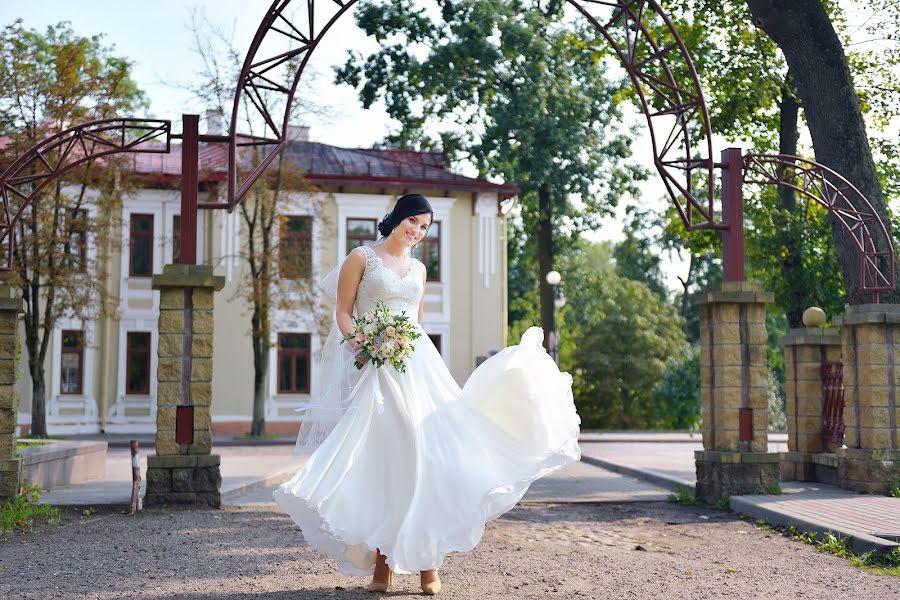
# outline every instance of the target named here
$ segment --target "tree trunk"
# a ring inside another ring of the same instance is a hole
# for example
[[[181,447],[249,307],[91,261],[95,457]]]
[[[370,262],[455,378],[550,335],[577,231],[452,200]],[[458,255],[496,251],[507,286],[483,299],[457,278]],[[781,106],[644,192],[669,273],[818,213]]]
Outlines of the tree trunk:
[[[780,47],[791,70],[795,75],[798,94],[801,100],[812,139],[817,161],[839,173],[855,186],[869,201],[890,232],[887,208],[875,168],[862,115],[844,50],[821,0],[745,0],[750,9],[755,25],[762,30]],[[872,296],[861,289],[860,258],[851,237],[834,224],[832,229],[845,287],[851,304],[872,302]],[[900,295],[895,291],[881,295],[881,302],[900,302]]]
[[[804,249],[794,227],[789,226],[786,219],[779,215],[776,219],[776,234],[779,239],[779,244],[784,250],[781,255],[781,272],[787,287],[786,294],[781,300],[785,308],[786,317],[791,328],[802,327],[802,314],[810,303],[802,274]],[[784,81],[779,109],[779,154],[796,156],[799,136],[798,118],[800,106],[794,95],[795,82],[790,68]],[[788,213],[794,213],[797,207],[795,190],[785,186],[777,186],[780,208]]]
[[[30,367],[30,372],[32,379],[32,418],[30,434],[34,437],[48,437],[46,421],[46,396],[44,380],[44,370],[42,365],[36,365]]]
[[[539,212],[537,226],[538,237],[537,241],[539,288],[541,323],[544,333],[544,346],[548,351],[552,351],[550,340],[551,332],[556,332],[554,296],[554,287],[547,283],[546,274],[553,270],[553,239],[552,208],[550,192],[546,185],[541,185],[538,190],[539,206]],[[557,337],[557,348],[558,346],[558,332]]]
[[[254,376],[253,381],[253,413],[251,429],[251,436],[262,436],[265,432],[265,409],[266,391],[265,387],[268,364],[268,348],[261,329],[261,320],[258,310],[255,310],[251,319],[252,324]]]

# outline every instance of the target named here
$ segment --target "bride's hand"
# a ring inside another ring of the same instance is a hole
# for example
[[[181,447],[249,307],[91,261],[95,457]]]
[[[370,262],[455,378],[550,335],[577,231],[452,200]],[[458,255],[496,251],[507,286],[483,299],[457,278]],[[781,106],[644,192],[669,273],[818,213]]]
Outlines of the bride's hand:
[[[368,356],[364,354],[363,350],[357,346],[352,348],[354,355],[354,361],[358,364],[362,366],[369,360]]]

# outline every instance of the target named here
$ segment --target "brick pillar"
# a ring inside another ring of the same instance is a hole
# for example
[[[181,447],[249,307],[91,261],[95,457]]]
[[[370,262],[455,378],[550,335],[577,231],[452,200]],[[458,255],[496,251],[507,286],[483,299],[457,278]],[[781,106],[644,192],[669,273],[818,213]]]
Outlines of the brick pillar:
[[[219,456],[211,454],[212,443],[210,429],[213,332],[213,294],[224,287],[224,278],[215,276],[210,265],[165,265],[163,274],[153,276],[152,287],[160,291],[158,362],[156,455],[148,457],[146,501],[148,505],[173,504],[202,504],[219,507],[221,503],[219,489],[221,481]]]
[[[892,304],[848,305],[846,314],[834,320],[842,325],[845,399],[844,418],[845,429],[844,442],[846,447],[838,450],[838,479],[841,487],[857,491],[882,494],[888,492],[892,483],[900,481],[900,420],[898,390],[900,376],[900,305]]]
[[[789,335],[779,340],[785,351],[786,401],[785,408],[788,432],[788,452],[782,454],[782,478],[803,481],[818,481],[813,455],[836,450],[824,446],[822,437],[824,400],[821,373],[823,364],[827,362],[840,361],[842,356],[840,331],[835,328],[808,327],[791,329]]]
[[[696,495],[710,504],[732,495],[764,493],[779,481],[779,454],[768,452],[767,381],[765,305],[774,301],[774,296],[755,282],[724,282],[715,288],[696,296],[692,301],[700,307],[701,329],[701,389],[704,450],[695,454],[697,473]]]
[[[24,303],[22,299],[14,296],[9,285],[0,285],[0,502],[16,495],[20,486],[21,461],[16,455],[16,438],[18,403],[16,380],[17,371],[18,335],[18,314],[24,311]]]

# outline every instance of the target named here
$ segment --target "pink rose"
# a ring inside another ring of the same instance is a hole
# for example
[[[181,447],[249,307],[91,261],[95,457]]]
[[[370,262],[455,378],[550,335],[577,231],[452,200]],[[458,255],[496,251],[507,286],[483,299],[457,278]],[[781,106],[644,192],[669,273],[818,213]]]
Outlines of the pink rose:
[[[355,337],[355,341],[359,343],[361,343],[365,341],[365,335],[362,333],[357,333]]]
[[[365,320],[370,323],[371,323],[375,321],[375,319],[374,315],[370,314],[368,314],[367,316],[366,314]]]

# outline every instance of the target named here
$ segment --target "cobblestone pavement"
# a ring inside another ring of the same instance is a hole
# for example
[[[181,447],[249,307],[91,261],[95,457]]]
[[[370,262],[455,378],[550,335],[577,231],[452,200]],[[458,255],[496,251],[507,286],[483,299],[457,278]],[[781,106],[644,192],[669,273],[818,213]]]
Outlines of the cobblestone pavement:
[[[881,600],[900,597],[900,579],[872,574],[851,567],[845,559],[815,552],[813,548],[735,518],[733,514],[657,502],[638,503],[524,504],[488,525],[483,541],[473,552],[450,555],[441,571],[445,599],[573,599],[792,598]],[[362,588],[368,580],[336,574],[333,563],[304,545],[302,535],[273,503],[258,503],[215,510],[148,510],[131,517],[115,513],[69,514],[59,524],[43,525],[29,533],[0,540],[0,598],[28,600],[120,598],[206,600],[245,599],[276,600],[351,599],[376,597]],[[386,597],[399,598],[420,595],[417,576],[401,576]]]

